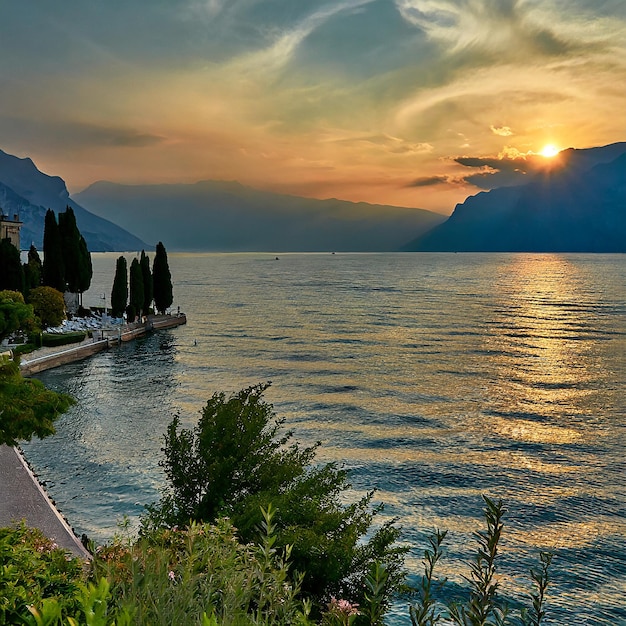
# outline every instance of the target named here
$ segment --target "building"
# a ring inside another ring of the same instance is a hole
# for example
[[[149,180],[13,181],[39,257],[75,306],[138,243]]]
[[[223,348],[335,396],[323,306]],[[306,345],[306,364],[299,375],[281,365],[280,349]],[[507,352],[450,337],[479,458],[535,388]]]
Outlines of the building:
[[[16,213],[12,219],[0,209],[0,239],[9,239],[12,244],[19,250],[21,250],[20,245],[20,230],[23,223],[19,221],[19,217]]]

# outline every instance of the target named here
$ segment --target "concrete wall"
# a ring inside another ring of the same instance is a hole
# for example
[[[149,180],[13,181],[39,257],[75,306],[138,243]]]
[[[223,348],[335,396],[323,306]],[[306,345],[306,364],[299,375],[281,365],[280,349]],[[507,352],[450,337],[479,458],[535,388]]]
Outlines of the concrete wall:
[[[77,347],[68,348],[48,355],[34,358],[30,361],[22,357],[20,368],[22,374],[26,376],[35,374],[48,369],[86,358],[106,349],[109,347],[109,343],[106,339],[87,344],[83,344]]]

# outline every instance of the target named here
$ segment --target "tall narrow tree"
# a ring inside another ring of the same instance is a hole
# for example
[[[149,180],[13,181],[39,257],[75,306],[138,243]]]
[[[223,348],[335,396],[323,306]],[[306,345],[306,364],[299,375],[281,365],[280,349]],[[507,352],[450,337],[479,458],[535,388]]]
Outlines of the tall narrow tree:
[[[0,290],[9,290],[23,293],[25,284],[24,273],[20,257],[20,252],[11,242],[8,238],[0,240]]]
[[[173,302],[173,290],[170,271],[168,263],[167,254],[163,243],[159,242],[156,247],[156,252],[153,264],[153,291],[155,308],[163,315]]]
[[[42,264],[41,259],[35,246],[31,244],[28,254],[28,261],[23,266],[24,270],[25,284],[24,295],[27,300],[31,289],[41,286],[42,272]]]
[[[82,293],[89,288],[92,276],[91,257],[84,239],[77,226],[74,212],[71,207],[67,206],[65,212],[59,213],[58,218],[58,224],[61,241],[67,291],[80,294],[82,305]]]
[[[74,293],[78,292],[79,245],[79,234],[73,210],[68,206],[65,211],[58,214],[58,228],[61,244],[61,250],[65,272],[65,280],[67,291]]]
[[[116,266],[116,270],[111,295],[111,311],[113,317],[122,317],[127,305],[128,297],[128,276],[126,259],[122,256],[117,259]]]
[[[148,315],[152,306],[153,296],[153,279],[150,265],[150,261],[144,250],[141,251],[140,264],[142,273],[144,292],[144,301],[142,308],[144,315]]]
[[[130,302],[129,309],[131,309],[131,314],[128,318],[133,318],[138,315],[141,316],[144,302],[144,294],[143,275],[139,260],[135,258],[131,261],[130,272],[130,277],[129,281],[130,285]]]
[[[82,297],[84,292],[88,290],[91,284],[91,280],[93,275],[93,269],[92,265],[91,254],[88,249],[87,244],[83,236],[81,234],[79,241],[79,255],[80,261],[78,277],[78,285],[80,297],[80,304],[83,305]]]
[[[43,250],[44,254],[42,284],[45,286],[50,286],[62,292],[66,290],[65,275],[60,234],[54,211],[48,209],[45,216],[43,242]]]

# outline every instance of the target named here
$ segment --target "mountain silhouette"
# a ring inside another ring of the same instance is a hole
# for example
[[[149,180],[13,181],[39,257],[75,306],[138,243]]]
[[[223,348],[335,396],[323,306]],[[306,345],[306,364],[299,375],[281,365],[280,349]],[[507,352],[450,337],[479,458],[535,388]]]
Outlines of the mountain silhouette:
[[[27,248],[33,243],[38,249],[42,249],[44,221],[46,211],[49,207],[57,214],[65,210],[70,205],[74,211],[78,227],[85,240],[90,251],[116,251],[139,250],[145,248],[146,244],[138,238],[110,221],[89,212],[71,198],[62,177],[45,175],[38,169],[30,158],[19,158],[0,150],[0,208],[3,213],[12,217],[16,214],[23,223],[21,234],[22,247]]]
[[[396,251],[406,242],[407,232],[423,233],[445,220],[445,216],[425,210],[350,202],[333,199],[323,200],[277,194],[246,187],[236,182],[204,181],[192,184],[126,185],[102,181],[94,184],[74,197],[89,210],[116,222],[150,242],[163,239],[171,250],[207,251]]]
[[[426,251],[579,252],[626,252],[626,143],[616,143],[607,146],[582,150],[570,149],[560,153],[558,164],[536,175],[525,185],[498,188],[469,197],[456,207],[449,219],[426,234],[420,235],[405,246],[403,250]]]

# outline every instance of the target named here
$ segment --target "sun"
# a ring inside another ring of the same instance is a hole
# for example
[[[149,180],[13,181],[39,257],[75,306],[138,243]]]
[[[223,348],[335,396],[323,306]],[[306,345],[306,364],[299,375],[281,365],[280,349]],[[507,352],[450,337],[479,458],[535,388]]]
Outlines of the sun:
[[[548,144],[544,146],[540,152],[542,156],[547,158],[551,158],[555,156],[560,152],[559,148],[552,144]]]

